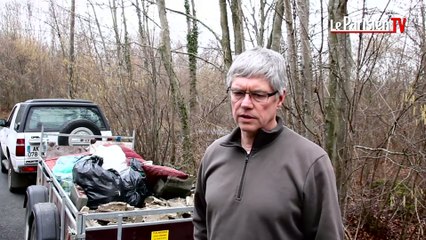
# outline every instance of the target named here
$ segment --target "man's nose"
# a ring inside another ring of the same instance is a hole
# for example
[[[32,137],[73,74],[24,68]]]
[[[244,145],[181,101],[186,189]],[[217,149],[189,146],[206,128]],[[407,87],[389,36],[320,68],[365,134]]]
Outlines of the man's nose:
[[[246,93],[245,94],[242,100],[241,106],[244,107],[252,107],[253,105],[252,99],[250,95],[251,94]]]

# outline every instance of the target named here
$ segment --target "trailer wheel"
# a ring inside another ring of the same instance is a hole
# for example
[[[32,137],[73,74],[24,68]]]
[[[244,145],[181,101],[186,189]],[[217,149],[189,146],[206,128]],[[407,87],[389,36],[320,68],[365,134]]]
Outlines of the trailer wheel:
[[[25,221],[25,240],[29,240],[32,224],[32,214],[34,205],[38,203],[47,202],[48,200],[48,190],[45,186],[37,185],[32,185],[27,188],[26,193],[24,200],[24,206],[22,207],[26,208]]]
[[[59,227],[59,216],[58,211],[55,204],[46,202],[44,203],[38,203],[33,206],[33,219],[31,225],[30,240],[55,240],[59,239],[60,232]]]
[[[101,135],[100,129],[92,122],[88,120],[83,119],[79,119],[70,122],[65,125],[60,132],[60,133],[69,134],[92,135]],[[72,146],[73,144],[72,138],[71,138],[67,136],[59,136],[58,139],[58,145],[68,146]]]

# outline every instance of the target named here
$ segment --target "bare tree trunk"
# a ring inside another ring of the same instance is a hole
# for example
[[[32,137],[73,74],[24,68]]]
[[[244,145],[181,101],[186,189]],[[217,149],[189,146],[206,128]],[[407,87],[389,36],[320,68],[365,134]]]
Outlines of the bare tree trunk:
[[[323,119],[325,119],[324,98],[325,91],[324,90],[324,85],[325,79],[324,72],[326,68],[323,58],[324,52],[324,43],[326,43],[325,34],[327,28],[324,24],[324,12],[323,1],[320,1],[321,23],[320,22],[321,30],[321,38],[320,45],[318,49],[318,67],[317,76],[314,77],[316,82],[315,87],[313,91],[316,96],[316,100],[318,103],[321,114]],[[318,137],[318,143],[324,147],[325,135],[324,131],[318,131],[319,136]]]
[[[196,165],[192,151],[192,145],[190,133],[190,128],[188,112],[184,99],[180,91],[179,87],[179,83],[176,75],[173,69],[173,63],[171,54],[170,35],[168,22],[166,14],[165,4],[165,0],[157,0],[160,21],[162,30],[161,35],[161,44],[159,48],[165,69],[167,73],[170,82],[171,90],[173,97],[173,101],[177,109],[180,120],[182,130],[183,140],[183,162],[192,166],[186,166],[193,169],[196,168]]]
[[[116,46],[116,57],[118,64],[119,72],[118,76],[122,75],[120,74],[122,66],[122,56],[121,49],[122,49],[119,31],[118,27],[117,16],[117,11],[116,0],[112,0],[112,6],[110,1],[110,6],[112,18],[113,29],[115,38]],[[120,82],[119,86],[122,85],[124,85],[120,77]]]
[[[267,39],[265,44],[265,32],[268,25],[267,21],[269,12],[273,10],[273,6],[272,6],[264,0],[257,2],[252,3],[247,7],[251,10],[249,15],[250,19],[244,16],[243,17],[244,25],[244,29],[248,29],[243,34],[247,34],[247,38],[245,37],[244,43],[250,43],[254,46],[262,46],[270,49],[270,42],[267,42],[271,39]],[[258,6],[259,10],[256,12]],[[272,35],[272,30],[271,33]]]
[[[243,19],[243,13],[241,9],[241,0],[232,0],[231,3],[231,9],[232,19],[234,34],[234,40],[235,54],[239,54],[244,51],[244,40]]]
[[[265,1],[264,1],[260,1],[260,6],[259,10],[260,18],[259,28],[254,29],[259,32],[258,33],[256,37],[256,41],[258,46],[264,46],[265,25],[266,19],[265,7],[266,3]],[[252,16],[253,20],[256,21],[256,16]],[[282,15],[281,18],[282,20]]]
[[[145,28],[147,20],[147,16],[145,6],[145,0],[135,0],[135,5],[138,21],[138,30],[141,53],[141,59],[144,70],[150,73],[151,79],[148,93],[148,99],[151,106],[149,109],[150,115],[150,121],[148,121],[147,135],[145,139],[149,140],[145,144],[151,153],[152,159],[157,163],[163,164],[164,159],[160,160],[161,151],[160,142],[160,124],[161,108],[158,100],[159,90],[158,86],[159,82],[157,78],[158,74],[157,66],[154,61],[154,57],[153,48],[149,48],[150,42],[149,44],[148,32]],[[172,151],[172,156],[175,154]]]
[[[116,70],[112,69],[112,75],[118,80],[118,84],[113,85],[117,90],[123,98],[119,101],[116,102],[117,106],[117,111],[122,111],[122,108],[129,112],[129,105],[127,101],[127,92],[129,87],[128,74],[126,68],[126,51],[123,47],[123,45],[121,40],[117,12],[118,8],[117,4],[117,0],[111,0],[109,3],[111,12],[113,29],[114,33],[115,41],[115,48],[117,67],[116,65]],[[125,129],[132,126],[129,117],[123,120],[121,128]],[[131,113],[127,113],[128,115]]]
[[[291,111],[296,111],[300,117],[300,110],[301,94],[302,96],[298,71],[297,66],[298,61],[297,56],[296,33],[292,11],[292,5],[290,0],[284,0],[285,21],[287,29],[287,39],[288,45],[287,52],[287,56],[289,64],[289,71],[288,75],[289,81],[289,87],[288,91],[290,91],[292,97],[289,103]],[[293,119],[292,115],[289,115],[288,119],[291,124],[292,121],[296,121],[294,124],[299,132],[302,130],[301,120]]]
[[[74,60],[75,62],[74,45],[75,25],[75,0],[71,0],[70,21],[70,33],[69,48],[69,52],[68,73],[68,81],[69,85],[68,89],[68,94],[71,99],[75,97],[75,89],[74,68]]]
[[[190,83],[190,101],[189,99],[190,107],[190,112],[192,117],[196,113],[197,99],[198,96],[197,91],[197,66],[198,44],[198,25],[196,19],[196,13],[195,9],[194,0],[191,1],[191,7],[189,3],[189,0],[185,0],[185,11],[187,15],[187,40],[188,46],[189,63]],[[192,15],[193,18],[188,17]]]
[[[232,62],[232,53],[230,45],[230,37],[228,24],[228,20],[227,7],[226,0],[219,0],[220,10],[220,20],[222,32],[222,38],[221,42],[223,54],[224,64],[227,70],[230,66]]]
[[[127,86],[132,86],[133,82],[133,75],[131,57],[131,49],[128,31],[127,26],[127,22],[125,12],[125,4],[124,0],[121,1],[121,2],[123,25],[124,29],[124,44],[123,51],[124,51],[123,55],[127,76],[127,82],[128,80]]]
[[[124,83],[122,76],[122,46],[118,27],[117,12],[116,0],[112,0],[110,1],[109,2],[109,6],[111,11],[112,23],[115,40],[115,52],[116,58],[115,58],[117,66],[114,66],[118,69],[117,70],[111,69],[112,73],[113,76],[117,78],[119,83],[114,86],[121,95],[125,94],[123,89]],[[118,104],[122,103],[120,101]]]
[[[135,4],[138,20],[138,30],[141,47],[143,49],[143,53],[146,57],[143,62],[143,65],[145,69],[149,69],[151,65],[152,66],[155,66],[155,64],[150,62],[148,56],[152,56],[153,54],[151,50],[151,48],[149,48],[150,44],[148,36],[148,31],[146,28],[149,17],[147,17],[145,2],[145,0],[135,0]],[[141,3],[139,6],[139,1],[141,1]],[[157,71],[153,71],[151,72],[155,72]]]
[[[310,0],[298,0],[298,13],[300,22],[300,26],[299,28],[300,32],[302,61],[301,68],[301,79],[303,88],[302,95],[303,106],[302,109],[302,118],[304,122],[305,130],[305,136],[312,140],[314,135],[314,126],[311,106],[313,106],[312,96],[313,94],[313,77],[312,60],[310,44],[309,27],[309,10]]]
[[[349,91],[350,79],[351,75],[352,59],[350,39],[348,34],[337,34],[329,32],[330,69],[328,90],[330,95],[326,107],[326,149],[335,168],[340,203],[343,211],[345,208],[348,186],[349,182],[346,181],[347,173],[351,172],[349,169],[351,161],[350,150],[351,149],[348,137],[347,138],[349,129],[346,123],[348,120],[348,101],[351,97]],[[329,19],[335,22],[343,22],[343,17],[347,15],[347,0],[329,0]]]
[[[277,0],[275,6],[275,8],[273,20],[273,26],[270,40],[270,44],[268,44],[270,48],[271,49],[276,51],[279,52],[281,47],[282,26],[282,22],[284,18],[284,4],[283,0]]]
[[[126,111],[132,116],[132,111],[133,113],[135,103],[134,100],[135,100],[129,93],[135,86],[133,79],[133,71],[131,59],[131,49],[128,31],[127,28],[127,22],[125,13],[124,0],[122,0],[121,3],[122,13],[122,17],[124,34],[124,38],[123,55],[125,68],[126,82],[125,86],[127,87],[123,89],[124,94],[123,99],[125,106]],[[132,117],[126,118],[127,125],[126,129],[134,128],[133,119]]]
[[[425,0],[421,0],[420,12],[421,16],[421,21],[420,28],[419,32],[421,41],[420,43],[420,47],[422,51],[423,54],[426,54],[426,7]]]
[[[89,0],[89,4],[91,5],[93,14],[95,19],[96,26],[100,37],[103,49],[104,55],[103,53],[104,58],[108,61],[108,57],[106,52],[107,50],[105,39],[101,30],[101,26],[100,25],[99,20],[96,13],[95,7],[92,2],[93,1]],[[97,50],[97,52],[98,56],[100,65],[101,65],[101,69],[104,70],[105,68],[103,59],[99,53]],[[96,45],[96,43],[93,44]]]
[[[50,2],[50,12],[51,12],[54,23],[54,32],[55,30],[58,37],[59,42],[63,58],[65,59],[67,55],[65,48],[65,43],[61,33],[61,29],[58,22],[56,10],[54,1],[52,0]]]

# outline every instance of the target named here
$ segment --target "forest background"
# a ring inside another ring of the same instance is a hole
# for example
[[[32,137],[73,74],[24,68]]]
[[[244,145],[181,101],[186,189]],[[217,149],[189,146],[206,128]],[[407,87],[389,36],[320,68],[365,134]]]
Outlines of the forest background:
[[[33,1],[1,0],[0,24],[0,117],[5,118],[13,105],[17,102],[33,98],[77,98],[93,100],[102,106],[115,134],[127,135],[136,130],[137,140],[136,149],[144,158],[194,174],[205,149],[214,139],[229,132],[235,125],[231,117],[229,100],[225,90],[224,76],[234,57],[244,50],[258,45],[279,51],[287,60],[288,96],[280,114],[285,120],[286,125],[325,148],[329,154],[335,169],[341,206],[345,221],[345,239],[424,239],[426,235],[426,18],[424,0],[399,1],[395,0],[368,1],[322,0],[318,1],[300,0],[227,0],[211,1],[183,0],[177,1],[153,0],[53,0]],[[373,21],[388,21],[390,17],[405,17],[407,21],[403,32],[363,34],[359,33],[339,34],[329,32],[329,21],[341,21],[346,15],[354,19]]]

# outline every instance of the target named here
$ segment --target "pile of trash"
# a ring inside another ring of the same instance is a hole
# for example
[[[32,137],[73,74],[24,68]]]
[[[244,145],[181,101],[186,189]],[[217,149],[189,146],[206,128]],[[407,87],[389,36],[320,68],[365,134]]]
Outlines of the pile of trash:
[[[91,210],[89,207],[85,206],[79,212],[86,213],[99,213],[123,211],[127,211],[148,210],[165,208],[172,207],[170,208],[185,207],[193,207],[193,195],[184,198],[162,199],[150,196],[145,199],[145,207],[141,208],[135,207],[128,204],[124,202],[112,202],[104,204],[99,205],[96,210]],[[192,217],[191,212],[174,212],[176,213],[161,214],[139,215],[139,214],[135,216],[123,217],[122,224],[132,223],[147,222],[175,219],[186,218]],[[86,223],[87,226],[92,227],[109,225],[113,225],[117,224],[118,218],[107,218],[105,219],[88,220]]]
[[[165,199],[185,198],[190,195],[193,188],[194,178],[183,172],[169,167],[155,165],[150,161],[145,160],[131,149],[118,145],[99,145],[87,152],[80,154],[67,155],[61,156],[56,159],[52,171],[54,175],[65,191],[70,195],[78,210],[85,206],[92,210],[98,209],[105,204],[115,204],[119,202],[138,208],[144,208],[146,204],[153,202],[157,202],[148,197],[155,197]]]

